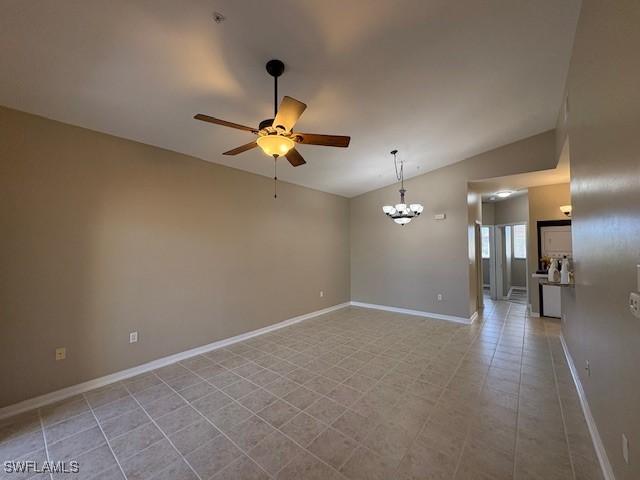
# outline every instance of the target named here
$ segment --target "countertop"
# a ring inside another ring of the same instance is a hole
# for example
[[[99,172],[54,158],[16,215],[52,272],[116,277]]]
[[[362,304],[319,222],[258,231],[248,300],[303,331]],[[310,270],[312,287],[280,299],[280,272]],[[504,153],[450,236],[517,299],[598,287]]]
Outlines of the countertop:
[[[547,280],[541,280],[539,283],[542,285],[554,286],[565,287],[574,288],[576,283],[572,282],[568,283],[569,284],[565,284],[558,282],[551,282]]]

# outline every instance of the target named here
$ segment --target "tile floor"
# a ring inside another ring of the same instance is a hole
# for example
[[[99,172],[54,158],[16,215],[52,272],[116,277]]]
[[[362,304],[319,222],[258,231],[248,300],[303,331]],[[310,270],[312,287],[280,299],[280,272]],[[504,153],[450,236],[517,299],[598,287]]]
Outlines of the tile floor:
[[[358,308],[348,308],[199,356],[0,422],[0,460],[78,460],[79,474],[35,474],[0,473],[2,479],[42,478],[95,480],[270,479],[478,479],[596,480],[602,478],[558,336],[558,323],[526,317],[524,305],[488,301],[480,320],[471,326]]]

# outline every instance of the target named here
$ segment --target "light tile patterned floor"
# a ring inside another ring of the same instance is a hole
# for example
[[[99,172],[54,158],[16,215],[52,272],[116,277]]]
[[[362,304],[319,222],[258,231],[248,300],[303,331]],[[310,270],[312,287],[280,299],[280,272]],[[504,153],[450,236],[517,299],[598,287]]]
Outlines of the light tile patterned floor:
[[[78,460],[81,468],[79,475],[53,474],[53,478],[154,480],[209,479],[354,479],[489,479],[588,480],[602,478],[558,336],[559,324],[526,317],[523,305],[488,301],[481,319],[471,326],[358,308],[348,308],[145,374],[0,422],[0,460]],[[37,476],[1,473],[1,479],[50,478],[49,474]]]

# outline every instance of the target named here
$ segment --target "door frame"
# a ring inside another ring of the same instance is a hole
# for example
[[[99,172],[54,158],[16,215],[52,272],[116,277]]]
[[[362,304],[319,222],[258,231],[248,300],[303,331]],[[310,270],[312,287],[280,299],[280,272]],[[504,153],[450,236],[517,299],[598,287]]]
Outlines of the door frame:
[[[484,306],[484,293],[483,270],[482,245],[482,235],[481,231],[482,225],[480,221],[476,220],[475,225],[475,247],[476,269],[476,310],[481,310]]]
[[[526,220],[494,225],[491,227],[490,236],[491,257],[490,262],[491,267],[494,272],[493,276],[490,276],[490,282],[491,298],[495,300],[508,300],[509,297],[501,294],[504,290],[502,287],[502,283],[504,280],[502,273],[502,257],[504,254],[504,248],[501,248],[504,241],[505,233],[505,226],[525,225],[526,233],[526,248],[527,256],[529,256],[529,222]],[[527,290],[527,296],[529,296],[530,281],[529,280],[529,258],[525,262],[525,286]],[[501,252],[501,257],[499,260],[497,252]],[[497,288],[499,284],[501,289]]]

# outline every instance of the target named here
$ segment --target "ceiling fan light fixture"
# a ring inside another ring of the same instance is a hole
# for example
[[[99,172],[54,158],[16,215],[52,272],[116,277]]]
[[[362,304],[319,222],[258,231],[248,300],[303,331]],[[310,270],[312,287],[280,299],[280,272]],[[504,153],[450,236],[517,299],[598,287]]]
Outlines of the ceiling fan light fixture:
[[[264,153],[270,156],[282,156],[287,154],[294,146],[294,141],[287,137],[280,135],[265,135],[258,138],[256,141],[258,145]]]

